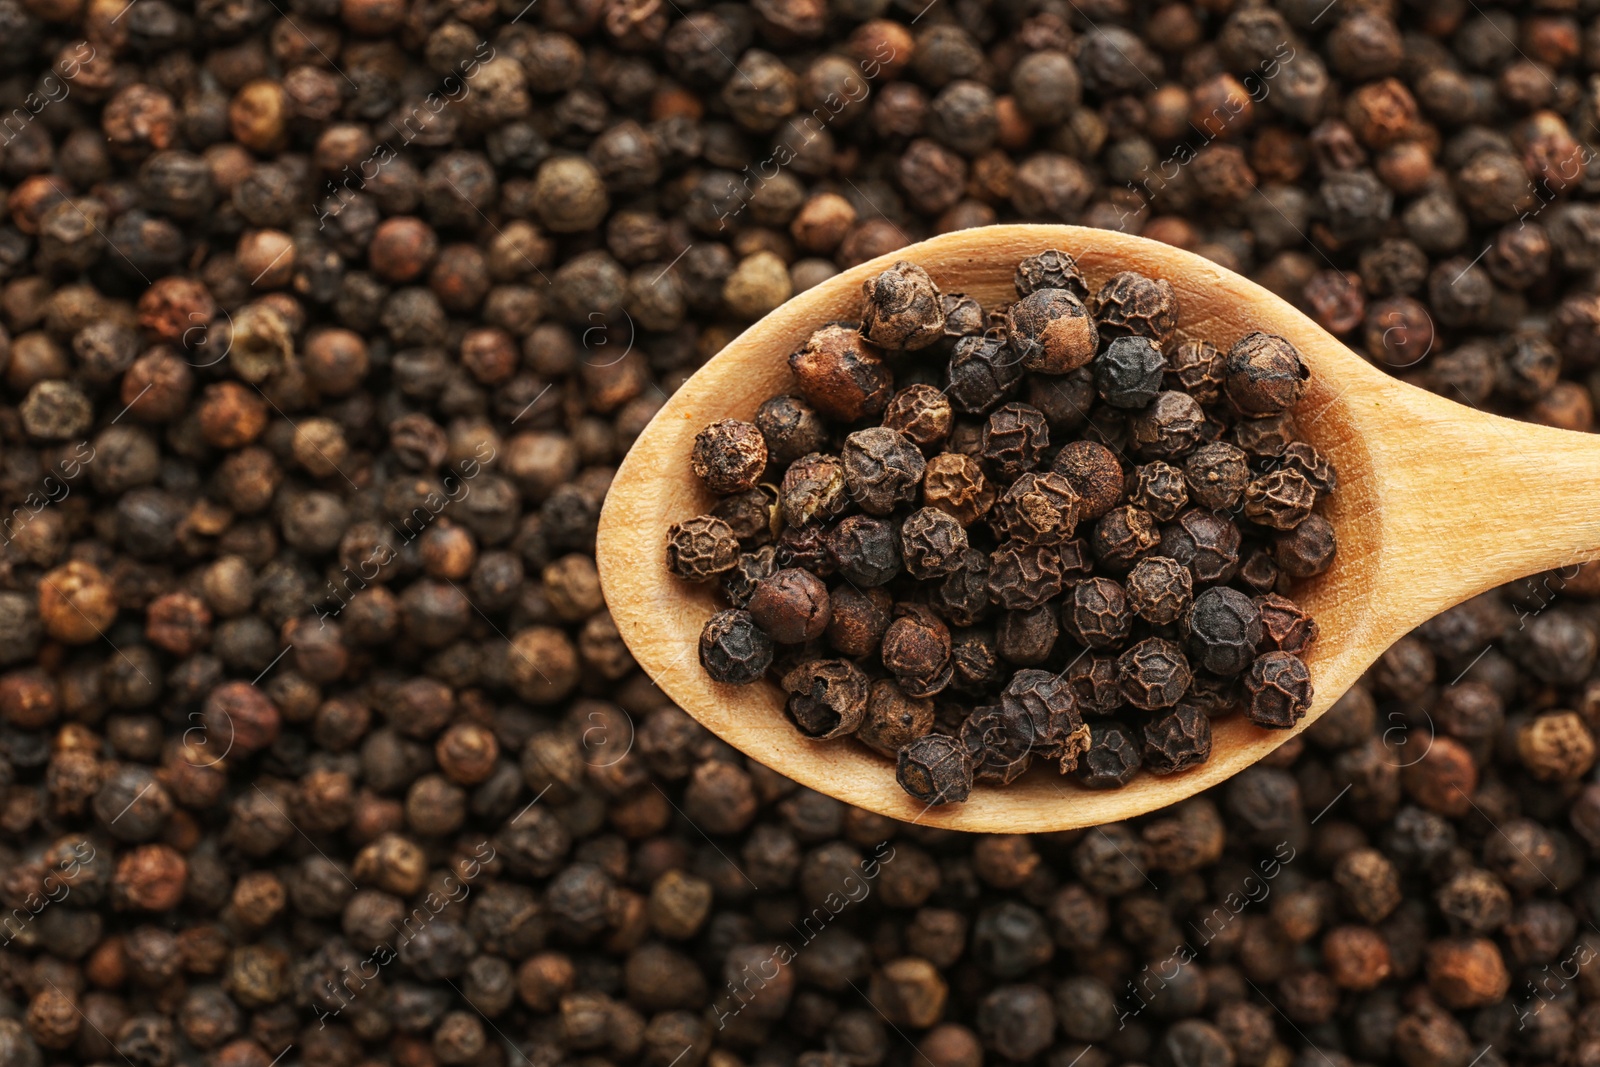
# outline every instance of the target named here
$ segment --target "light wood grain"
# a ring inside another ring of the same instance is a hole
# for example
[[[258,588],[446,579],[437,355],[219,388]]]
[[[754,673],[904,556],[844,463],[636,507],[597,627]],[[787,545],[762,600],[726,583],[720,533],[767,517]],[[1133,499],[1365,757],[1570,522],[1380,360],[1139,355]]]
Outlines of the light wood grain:
[[[728,743],[794,780],[853,805],[899,819],[969,831],[1038,833],[1098,824],[1147,813],[1215,785],[1260,759],[1320,716],[1393,641],[1438,611],[1512,578],[1600,556],[1600,438],[1490,416],[1397,381],[1370,365],[1269,291],[1200,257],[1147,239],[1079,227],[1013,225],[961,231],[924,242],[851,269],[794,298],[740,335],[673,395],[638,440],[617,473],[602,513],[597,551],[601,579],[616,626],[638,662],[674,701]],[[1299,587],[1296,596],[1318,619],[1323,637],[1308,659],[1316,689],[1314,706],[1296,731],[1265,731],[1237,716],[1215,723],[1214,756],[1200,768],[1168,778],[1145,774],[1120,792],[1092,792],[1042,766],[1009,787],[979,785],[967,803],[926,808],[897,787],[892,764],[850,740],[817,742],[806,739],[783,717],[781,693],[769,682],[741,688],[714,683],[700,670],[695,649],[703,623],[720,605],[711,589],[684,584],[667,573],[663,544],[667,525],[708,509],[713,500],[690,475],[688,458],[695,433],[718,417],[750,418],[763,399],[794,388],[786,359],[818,325],[859,315],[862,281],[902,258],[922,265],[944,291],[967,292],[990,308],[1015,298],[1011,277],[1018,260],[1052,247],[1073,253],[1094,287],[1116,271],[1134,270],[1172,282],[1179,296],[1183,336],[1212,340],[1224,349],[1253,329],[1279,334],[1295,343],[1314,373],[1297,413],[1301,434],[1334,459],[1342,481],[1325,514],[1338,530],[1339,552],[1329,572]]]

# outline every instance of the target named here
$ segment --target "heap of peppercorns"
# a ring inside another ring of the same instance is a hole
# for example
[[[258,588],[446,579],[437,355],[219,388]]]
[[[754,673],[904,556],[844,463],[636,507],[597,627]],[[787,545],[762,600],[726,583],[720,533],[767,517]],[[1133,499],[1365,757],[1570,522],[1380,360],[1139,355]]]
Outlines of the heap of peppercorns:
[[[1072,255],[1054,249],[1025,259],[1015,270],[1016,302],[988,313],[967,295],[941,292],[923,268],[906,260],[865,281],[861,323],[824,325],[789,360],[800,394],[769,398],[750,421],[719,420],[696,436],[690,463],[701,482],[724,499],[710,512],[673,525],[667,533],[668,568],[688,581],[718,581],[732,606],[708,619],[698,645],[701,664],[716,681],[749,685],[773,672],[788,695],[787,712],[802,733],[819,741],[851,736],[897,761],[897,779],[910,795],[931,804],[966,800],[975,780],[1011,783],[1039,758],[1094,789],[1125,786],[1142,766],[1161,775],[1193,768],[1211,756],[1211,718],[1242,710],[1259,727],[1290,729],[1308,710],[1313,690],[1303,656],[1317,636],[1316,622],[1283,593],[1331,565],[1337,545],[1332,525],[1312,509],[1338,486],[1332,463],[1296,433],[1293,411],[1311,373],[1289,341],[1258,331],[1224,352],[1207,340],[1177,340],[1180,312],[1172,285],[1128,271],[1111,276],[1093,296]]]

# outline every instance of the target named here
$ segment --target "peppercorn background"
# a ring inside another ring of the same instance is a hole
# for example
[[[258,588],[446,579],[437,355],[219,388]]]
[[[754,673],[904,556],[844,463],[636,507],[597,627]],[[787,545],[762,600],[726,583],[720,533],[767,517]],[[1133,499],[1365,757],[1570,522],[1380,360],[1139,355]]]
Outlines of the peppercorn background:
[[[1454,400],[1588,432],[1600,386],[1600,169],[1600,26],[1592,0],[1134,3],[1130,0],[758,0],[748,5],[672,0],[0,0],[0,324],[0,1066],[411,1067],[975,1067],[979,1062],[1180,1067],[1452,1066],[1600,1062],[1600,787],[1594,783],[1600,573],[1575,565],[1480,597],[1419,628],[1305,736],[1213,792],[1135,823],[1038,838],[968,837],[888,822],[791,785],[711,738],[635,670],[607,617],[591,557],[596,517],[613,467],[665,396],[749,322],[818,279],[937,231],[1013,218],[1125,228],[1196,250],[1267,284],[1380,365]]]

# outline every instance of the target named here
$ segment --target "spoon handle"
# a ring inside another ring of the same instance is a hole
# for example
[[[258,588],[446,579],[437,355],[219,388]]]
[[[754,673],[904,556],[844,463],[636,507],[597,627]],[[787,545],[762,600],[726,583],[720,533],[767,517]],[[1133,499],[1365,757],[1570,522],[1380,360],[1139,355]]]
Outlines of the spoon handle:
[[[1405,418],[1391,419],[1392,433],[1366,443],[1373,452],[1387,452],[1387,484],[1378,488],[1386,521],[1379,580],[1388,584],[1384,599],[1400,610],[1407,629],[1445,608],[1505,582],[1547,570],[1558,570],[1570,581],[1574,565],[1600,557],[1600,436],[1528,424],[1480,412],[1434,395],[1407,390]],[[1392,395],[1359,402],[1381,404],[1396,398]]]

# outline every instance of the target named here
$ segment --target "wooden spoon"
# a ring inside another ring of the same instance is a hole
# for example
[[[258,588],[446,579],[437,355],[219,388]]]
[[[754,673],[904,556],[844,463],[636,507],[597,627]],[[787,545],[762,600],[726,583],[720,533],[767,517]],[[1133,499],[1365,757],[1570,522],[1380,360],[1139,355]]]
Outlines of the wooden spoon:
[[[601,516],[597,545],[600,576],[613,619],[637,662],[678,705],[727,742],[782,774],[842,801],[895,818],[967,831],[1042,832],[1096,825],[1148,813],[1214,785],[1256,762],[1315,721],[1393,641],[1447,607],[1509,580],[1600,556],[1600,438],[1491,416],[1396,380],[1372,366],[1279,297],[1204,258],[1154,241],[1110,231],[1067,226],[1005,225],[960,231],[924,241],[846,271],[791,299],[740,335],[676,391],[639,438],[617,472]],[[1170,281],[1178,293],[1182,337],[1211,340],[1224,349],[1256,329],[1281,335],[1297,347],[1314,374],[1296,413],[1301,435],[1334,460],[1341,482],[1326,512],[1339,537],[1336,561],[1324,575],[1296,587],[1295,598],[1319,620],[1321,639],[1307,658],[1315,686],[1315,703],[1294,731],[1263,730],[1237,715],[1215,722],[1213,757],[1192,771],[1166,777],[1143,773],[1121,791],[1090,791],[1045,766],[1008,786],[978,785],[966,803],[928,807],[905,794],[895,781],[894,764],[854,741],[809,741],[784,717],[782,692],[769,681],[741,687],[712,682],[698,663],[697,643],[704,621],[722,605],[715,590],[675,579],[665,566],[664,539],[669,524],[707,510],[714,501],[689,471],[691,441],[706,424],[724,417],[750,418],[765,398],[795,389],[786,358],[825,322],[859,318],[863,280],[904,259],[923,266],[943,291],[969,293],[989,310],[1014,299],[1013,272],[1020,259],[1053,248],[1073,254],[1094,288],[1116,271],[1132,270]]]

